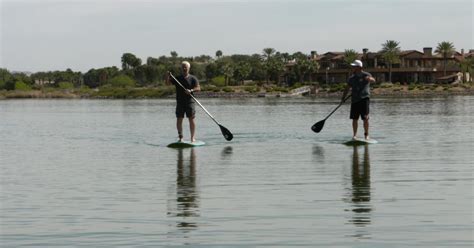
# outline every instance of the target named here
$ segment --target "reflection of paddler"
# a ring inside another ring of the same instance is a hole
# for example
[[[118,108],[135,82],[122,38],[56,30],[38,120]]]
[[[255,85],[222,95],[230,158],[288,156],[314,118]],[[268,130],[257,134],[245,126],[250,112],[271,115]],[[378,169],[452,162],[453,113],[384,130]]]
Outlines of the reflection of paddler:
[[[353,218],[354,224],[359,225],[363,225],[370,224],[370,216],[367,214],[371,212],[370,199],[370,164],[369,149],[368,145],[364,145],[364,156],[361,165],[359,157],[358,147],[354,146],[352,164],[352,196],[353,210],[352,210],[355,214]]]
[[[316,161],[320,163],[324,163],[324,154],[325,152],[323,147],[318,145],[313,145],[312,152]]]
[[[198,194],[196,188],[196,157],[195,150],[191,147],[190,153],[190,157],[189,161],[185,161],[183,157],[183,149],[178,150],[177,171],[177,192],[176,196],[177,208],[177,212],[175,216],[180,217],[195,217],[199,216],[198,210],[199,206],[198,201]],[[196,223],[182,220],[184,221],[178,222],[178,227],[196,227]]]

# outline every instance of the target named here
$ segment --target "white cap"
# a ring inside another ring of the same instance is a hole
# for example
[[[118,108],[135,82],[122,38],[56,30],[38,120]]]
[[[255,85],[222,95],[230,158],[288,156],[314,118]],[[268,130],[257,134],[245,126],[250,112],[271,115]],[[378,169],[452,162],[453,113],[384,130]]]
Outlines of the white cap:
[[[363,63],[359,60],[354,60],[353,64],[352,62],[351,65],[351,66],[358,67],[363,67]]]

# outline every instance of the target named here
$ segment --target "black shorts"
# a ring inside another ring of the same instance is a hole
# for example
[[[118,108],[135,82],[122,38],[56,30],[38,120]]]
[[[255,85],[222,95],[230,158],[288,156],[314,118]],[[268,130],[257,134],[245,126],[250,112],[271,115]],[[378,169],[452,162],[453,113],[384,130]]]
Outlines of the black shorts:
[[[184,118],[185,113],[186,115],[186,117],[189,118],[194,118],[195,116],[195,103],[189,103],[185,104],[177,104],[175,113],[177,118]]]
[[[362,120],[369,119],[369,110],[370,100],[369,98],[365,98],[355,103],[352,103],[351,106],[350,115],[350,119],[353,119],[358,120],[360,115]]]

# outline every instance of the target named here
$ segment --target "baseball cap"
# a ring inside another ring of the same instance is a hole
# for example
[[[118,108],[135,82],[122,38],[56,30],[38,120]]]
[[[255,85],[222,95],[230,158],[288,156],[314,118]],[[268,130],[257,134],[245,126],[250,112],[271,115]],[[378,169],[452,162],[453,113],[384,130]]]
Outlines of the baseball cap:
[[[359,60],[353,60],[355,61],[351,63],[351,66],[358,67],[363,67],[363,63]]]

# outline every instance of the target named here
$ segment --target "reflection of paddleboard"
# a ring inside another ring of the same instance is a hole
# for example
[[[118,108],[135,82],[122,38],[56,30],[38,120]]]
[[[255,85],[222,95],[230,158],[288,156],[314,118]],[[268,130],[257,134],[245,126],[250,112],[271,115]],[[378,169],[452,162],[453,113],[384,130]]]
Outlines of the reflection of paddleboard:
[[[172,144],[167,145],[167,147],[174,148],[185,148],[201,146],[205,145],[205,142],[196,140],[195,142],[185,141],[170,143]]]
[[[358,145],[373,144],[377,144],[378,142],[378,141],[368,138],[370,139],[359,138],[355,137],[357,138],[351,139],[351,140],[344,143],[346,145]]]

